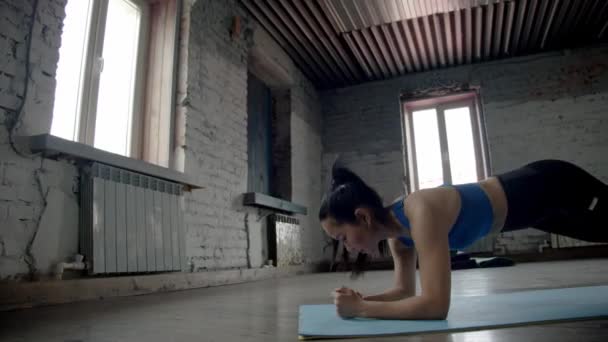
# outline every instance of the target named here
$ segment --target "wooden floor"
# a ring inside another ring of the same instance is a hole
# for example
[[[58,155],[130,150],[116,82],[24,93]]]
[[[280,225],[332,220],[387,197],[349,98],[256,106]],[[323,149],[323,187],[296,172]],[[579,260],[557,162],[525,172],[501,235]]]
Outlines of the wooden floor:
[[[346,273],[318,274],[221,287],[62,305],[0,313],[0,342],[19,341],[192,341],[297,341],[298,309],[299,304],[330,303],[330,290],[341,285],[351,286],[366,294],[381,291],[392,283],[392,273],[388,271],[376,271],[367,273],[363,280],[350,282]],[[453,271],[453,295],[476,295],[532,289],[608,284],[608,258],[579,261],[528,263],[507,268]],[[594,320],[450,334],[430,334],[417,336],[364,339],[351,339],[347,341],[599,341],[608,341],[608,320]]]

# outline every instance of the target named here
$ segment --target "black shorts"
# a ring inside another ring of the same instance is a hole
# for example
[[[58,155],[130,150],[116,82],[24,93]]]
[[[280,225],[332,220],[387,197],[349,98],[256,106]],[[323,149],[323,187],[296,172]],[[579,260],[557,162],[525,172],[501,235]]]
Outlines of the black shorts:
[[[608,234],[608,215],[601,213],[607,211],[606,201],[608,201],[608,186],[581,168],[571,163],[558,160],[542,160],[531,163],[512,171],[496,175],[504,190],[507,198],[508,210],[505,225],[502,231],[510,231],[531,227],[588,241],[606,241]]]

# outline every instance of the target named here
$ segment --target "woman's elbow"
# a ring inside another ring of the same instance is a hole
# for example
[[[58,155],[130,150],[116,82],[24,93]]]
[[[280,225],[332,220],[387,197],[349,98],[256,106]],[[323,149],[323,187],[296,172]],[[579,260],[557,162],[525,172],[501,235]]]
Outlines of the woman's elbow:
[[[438,310],[432,313],[430,318],[428,319],[435,320],[444,320],[446,319],[448,315],[449,309],[441,309],[443,310]]]
[[[449,301],[431,301],[427,307],[428,309],[427,313],[428,315],[427,319],[434,320],[445,320],[448,316],[450,304]]]

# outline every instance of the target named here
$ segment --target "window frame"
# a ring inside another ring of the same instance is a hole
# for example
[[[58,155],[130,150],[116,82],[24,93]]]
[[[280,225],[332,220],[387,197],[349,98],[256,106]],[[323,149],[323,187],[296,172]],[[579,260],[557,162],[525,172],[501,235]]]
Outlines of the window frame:
[[[102,63],[104,37],[109,3],[110,0],[92,0],[91,12],[88,21],[85,46],[86,53],[84,70],[78,96],[79,100],[75,137],[74,141],[94,147],[96,118],[98,114],[97,109]],[[144,91],[146,80],[146,71],[145,67],[148,53],[147,49],[150,11],[150,3],[146,0],[125,0],[138,7],[141,12],[139,27],[139,36],[137,50],[137,56],[133,94],[132,113],[129,132],[130,147],[126,157],[137,159],[141,159],[142,155],[141,151],[143,131],[142,123],[144,114]]]
[[[445,119],[445,111],[451,109],[469,107],[474,149],[476,161],[477,181],[481,180],[489,176],[489,159],[487,153],[487,142],[477,93],[473,91],[466,91],[438,97],[433,97],[411,100],[402,99],[402,129],[404,148],[404,162],[407,186],[415,191],[420,188],[417,170],[417,162],[414,127],[413,122],[413,112],[422,110],[435,109],[437,120],[444,184],[452,184],[449,152]]]
[[[146,0],[149,6],[147,38],[146,43],[147,54],[145,64],[147,68],[143,74],[146,79],[143,85],[142,104],[143,115],[137,124],[141,124],[139,132],[141,145],[139,149],[140,159],[159,165],[167,167],[179,167],[177,163],[180,156],[176,155],[176,147],[182,145],[175,140],[182,136],[183,123],[179,122],[177,110],[178,106],[177,96],[180,71],[178,63],[181,51],[180,41],[183,0]]]

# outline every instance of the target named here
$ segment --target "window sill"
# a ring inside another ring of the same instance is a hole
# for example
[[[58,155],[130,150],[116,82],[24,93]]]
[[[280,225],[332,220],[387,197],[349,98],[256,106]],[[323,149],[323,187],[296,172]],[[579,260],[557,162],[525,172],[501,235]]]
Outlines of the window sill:
[[[300,214],[307,215],[307,207],[300,205],[281,199],[277,198],[261,193],[254,192],[250,192],[243,195],[243,205],[248,206],[256,207],[294,214]]]
[[[86,162],[97,161],[109,165],[140,173],[185,185],[187,191],[204,188],[190,177],[183,173],[139,160],[100,150],[87,145],[67,140],[48,134],[20,137],[20,141],[34,153],[41,153],[44,157],[53,159],[60,158],[69,159],[81,162]]]

